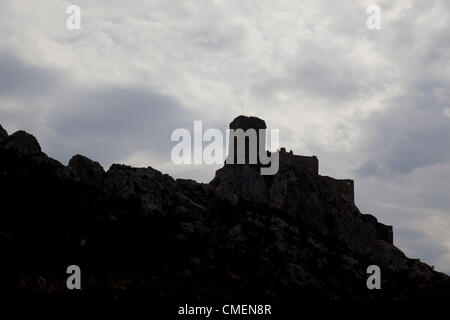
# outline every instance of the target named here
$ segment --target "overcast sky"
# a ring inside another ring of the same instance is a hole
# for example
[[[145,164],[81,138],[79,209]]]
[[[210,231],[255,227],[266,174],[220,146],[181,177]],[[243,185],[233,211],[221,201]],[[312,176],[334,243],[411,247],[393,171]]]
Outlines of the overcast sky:
[[[36,136],[47,154],[66,164],[73,154],[80,153],[98,161],[107,169],[113,163],[124,163],[137,166],[150,166],[179,178],[193,178],[207,183],[213,176],[217,166],[174,166],[170,160],[170,133],[177,128],[192,129],[194,120],[203,120],[205,128],[225,129],[233,118],[241,113],[262,117],[271,129],[280,129],[280,143],[297,154],[319,156],[321,175],[355,179],[356,201],[362,212],[373,214],[385,223],[394,225],[394,243],[409,256],[436,266],[438,270],[450,273],[450,6],[449,0],[348,1],[322,0],[238,0],[170,1],[126,0],[72,0],[1,0],[0,7],[0,123],[10,133],[23,128]],[[368,30],[366,8],[376,2],[381,8],[381,30]],[[66,9],[71,4],[79,5],[82,14],[80,30],[68,30]]]

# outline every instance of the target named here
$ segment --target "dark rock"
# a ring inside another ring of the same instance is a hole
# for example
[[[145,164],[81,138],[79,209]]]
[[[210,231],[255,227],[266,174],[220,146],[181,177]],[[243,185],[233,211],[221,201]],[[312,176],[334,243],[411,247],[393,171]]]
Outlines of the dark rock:
[[[362,214],[362,218],[368,223],[373,225],[375,228],[377,236],[378,239],[383,240],[393,245],[393,231],[392,226],[385,225],[377,221],[376,217],[375,217],[369,214]]]
[[[86,175],[87,178],[94,176],[101,175],[105,172],[104,171],[102,167],[98,162],[90,160],[90,159],[81,155],[74,155],[70,160],[68,164],[68,168],[70,168],[74,170],[74,172]]]
[[[269,191],[264,180],[263,176],[260,175],[259,170],[255,170],[253,167],[245,165],[227,165],[218,170],[214,179],[210,183],[217,191],[220,196],[228,200],[234,204],[236,204],[241,200],[253,202],[267,203],[269,200]]]
[[[65,167],[64,172],[68,178],[72,179],[75,181],[90,184],[100,185],[104,177],[105,173],[101,165],[97,162],[89,159],[81,155],[74,155],[70,160],[67,167]]]
[[[107,193],[127,200],[132,199],[137,199],[140,203],[143,214],[165,214],[165,208],[171,205],[174,201],[174,194],[176,190],[176,184],[174,179],[167,175],[164,175],[160,172],[151,168],[133,168],[129,166],[113,164],[106,174],[105,183],[105,189]]]
[[[31,156],[37,155],[41,153],[41,149],[39,144],[36,138],[32,135],[24,131],[21,130],[14,133],[9,137],[5,146],[5,150],[10,150],[18,153],[22,155]]]
[[[0,125],[0,143],[4,142],[8,137],[8,134],[6,130]]]
[[[2,197],[2,212],[0,216],[0,247],[2,251],[2,269],[0,273],[0,291],[19,288],[28,294],[39,294],[50,299],[63,300],[68,297],[62,276],[69,260],[81,264],[85,274],[89,274],[85,299],[95,302],[97,298],[128,301],[153,297],[183,301],[198,299],[208,302],[243,301],[249,297],[262,297],[274,302],[292,299],[296,301],[450,301],[450,278],[422,262],[408,258],[392,243],[392,227],[381,223],[372,215],[362,214],[354,204],[352,180],[339,180],[318,175],[318,159],[314,157],[300,157],[281,150],[279,172],[274,176],[261,176],[257,165],[226,165],[218,171],[210,184],[201,184],[192,180],[174,179],[152,168],[137,168],[115,164],[105,173],[100,164],[80,155],[73,157],[66,168],[43,153],[34,137],[20,131],[6,138],[5,147],[0,148],[0,193]],[[373,263],[381,267],[383,288],[376,293],[365,288],[366,268]],[[238,127],[263,127],[263,121],[242,119],[231,125]]]

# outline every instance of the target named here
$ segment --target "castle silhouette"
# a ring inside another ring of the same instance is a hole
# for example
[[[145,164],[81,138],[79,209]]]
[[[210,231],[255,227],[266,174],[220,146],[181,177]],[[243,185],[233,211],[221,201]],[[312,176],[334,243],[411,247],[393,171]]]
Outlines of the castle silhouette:
[[[316,155],[308,156],[296,155],[291,151],[286,151],[286,147],[282,147],[278,150],[280,166],[292,165],[307,168],[312,174],[319,184],[327,188],[334,188],[346,199],[354,205],[355,203],[354,190],[354,181],[351,179],[337,179],[332,177],[320,175],[319,172],[319,161]],[[268,128],[265,121],[257,117],[251,116],[239,115],[229,124],[229,128],[234,130],[241,129],[245,132],[250,129],[259,130]],[[392,226],[386,226],[381,226],[378,231],[382,238],[393,245],[393,233]],[[249,139],[246,138],[245,143],[245,150],[238,150],[237,142],[233,144],[235,150],[228,150],[233,151],[234,157],[240,152],[245,151],[245,155],[246,163],[243,165],[256,166],[248,163],[249,143]],[[259,148],[260,136],[257,134],[257,145]],[[261,166],[258,163],[256,167]]]

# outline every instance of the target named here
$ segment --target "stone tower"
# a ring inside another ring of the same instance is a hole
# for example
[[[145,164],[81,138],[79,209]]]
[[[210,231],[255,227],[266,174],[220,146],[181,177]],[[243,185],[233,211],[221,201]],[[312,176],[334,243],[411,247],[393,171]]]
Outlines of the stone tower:
[[[259,164],[259,154],[260,138],[259,129],[267,129],[265,121],[261,119],[256,117],[240,115],[231,122],[229,126],[230,129],[235,130],[242,129],[245,133],[250,134],[247,130],[251,129],[255,130],[256,134],[256,139],[257,161]],[[244,148],[242,148],[242,145],[239,145],[237,137],[230,132],[229,155],[234,155],[234,162],[236,165],[237,161],[238,154],[245,152],[245,163],[248,164],[249,162],[250,146],[249,148],[250,138],[246,136]],[[261,136],[261,145],[265,146],[265,134]],[[235,143],[231,143],[231,139],[233,139]]]

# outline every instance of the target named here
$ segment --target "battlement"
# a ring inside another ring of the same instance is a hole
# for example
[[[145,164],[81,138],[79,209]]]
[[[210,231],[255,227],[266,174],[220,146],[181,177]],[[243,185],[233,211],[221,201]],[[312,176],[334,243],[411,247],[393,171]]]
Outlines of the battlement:
[[[319,179],[319,183],[321,183],[326,186],[331,186],[336,188],[342,195],[353,203],[354,203],[354,181],[350,179],[337,179],[327,176],[323,176],[319,175],[319,159],[315,156],[304,156],[296,155],[291,151],[287,152],[285,148],[283,147],[279,149],[280,163],[290,165],[295,164],[299,164],[310,169],[313,174]]]
[[[318,176],[319,174],[319,162],[317,157],[313,155],[314,156],[306,156],[294,155],[292,151],[286,152],[286,150],[283,146],[279,151],[279,155],[280,163],[287,164],[300,164],[310,169],[314,175]]]
[[[286,148],[281,147],[278,152],[280,165],[299,165],[310,170],[313,175],[318,179],[319,183],[325,186],[325,187],[336,188],[341,195],[353,203],[354,203],[354,181],[349,179],[335,179],[331,177],[319,175],[319,160],[315,155],[311,156],[294,155],[292,150],[287,153]],[[240,115],[230,123],[229,127],[234,130],[241,129],[245,132],[250,129],[259,130],[267,128],[265,121],[262,120],[256,117],[249,117]],[[230,145],[229,153],[234,155],[234,163],[236,163],[236,158],[239,153],[245,152],[245,163],[249,163],[249,138],[245,136],[243,145],[239,145],[236,136],[230,136],[230,139],[233,139],[234,143]],[[257,152],[259,155],[260,138],[264,139],[261,143],[261,145],[265,145],[265,137],[260,137],[259,134],[256,138],[257,148]],[[270,155],[270,151],[266,151],[268,155]]]

